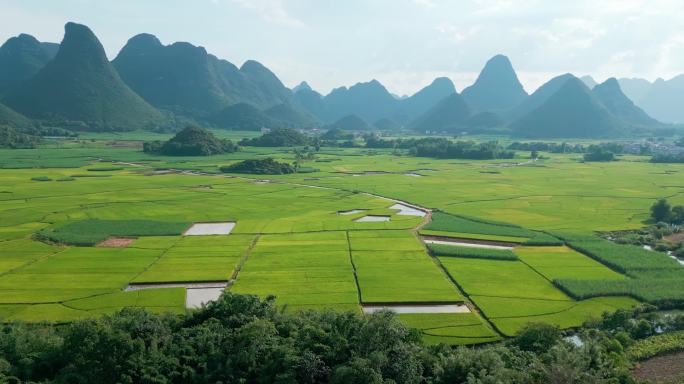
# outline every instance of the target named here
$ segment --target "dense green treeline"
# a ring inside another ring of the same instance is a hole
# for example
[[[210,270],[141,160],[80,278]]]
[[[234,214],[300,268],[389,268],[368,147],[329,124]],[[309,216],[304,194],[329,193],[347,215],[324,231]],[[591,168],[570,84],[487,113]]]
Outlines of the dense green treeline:
[[[38,137],[32,136],[18,131],[8,126],[0,125],[0,148],[34,148],[40,141]]]
[[[540,383],[633,383],[627,372],[630,365],[624,350],[636,341],[653,335],[656,326],[667,331],[676,330],[681,320],[665,322],[641,309],[608,315],[579,334],[582,341],[580,346],[564,341],[558,328],[546,325],[529,325],[517,337],[506,342],[474,349],[423,345],[418,332],[403,326],[391,312],[385,312],[364,316],[352,312],[314,311],[291,313],[275,309],[273,298],[260,300],[256,297],[226,293],[216,302],[187,316],[157,315],[142,310],[126,309],[112,316],[94,320],[81,321],[62,326],[17,324],[5,325],[0,333],[0,382],[116,383]]]

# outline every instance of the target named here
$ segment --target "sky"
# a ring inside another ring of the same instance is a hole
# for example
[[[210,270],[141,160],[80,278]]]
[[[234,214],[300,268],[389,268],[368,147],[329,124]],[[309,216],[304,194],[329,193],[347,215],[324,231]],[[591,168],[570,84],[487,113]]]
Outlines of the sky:
[[[101,40],[110,59],[114,58],[129,38],[141,32],[153,33],[165,44],[184,41],[205,47],[210,53],[239,65],[250,58],[259,61],[276,73],[286,86],[293,87],[304,79],[315,89],[325,94],[333,88],[376,79],[397,95],[412,94],[439,76],[451,77],[459,91],[472,83],[486,61],[495,54],[505,54],[510,58],[524,87],[531,92],[553,76],[569,72],[579,76],[590,75],[600,81],[610,77],[670,78],[684,72],[684,1],[680,0],[354,0],[127,0],[105,1],[81,0],[0,0],[0,41],[21,33],[33,34],[38,40],[60,42],[65,22],[74,21],[88,25]]]

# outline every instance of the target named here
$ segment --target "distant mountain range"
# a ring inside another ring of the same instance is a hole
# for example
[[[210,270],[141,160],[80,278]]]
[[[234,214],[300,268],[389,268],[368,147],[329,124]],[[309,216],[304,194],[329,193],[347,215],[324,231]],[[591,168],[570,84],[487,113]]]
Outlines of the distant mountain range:
[[[653,83],[640,79],[610,79],[599,85],[590,75],[578,78],[570,74],[555,77],[529,95],[524,90],[510,61],[506,56],[496,55],[486,62],[476,81],[459,94],[450,79],[441,77],[414,94],[400,97],[391,93],[377,80],[337,88],[325,96],[304,82],[289,90],[272,71],[256,61],[247,61],[240,67],[210,54],[202,47],[183,42],[164,45],[152,34],[141,34],[133,36],[110,63],[100,43],[89,27],[68,22],[62,44],[44,43],[27,34],[11,38],[0,47],[0,124],[21,128],[39,124],[78,130],[123,130],[140,129],[173,130],[189,122],[233,130],[258,130],[264,128],[337,128],[349,130],[413,130],[419,132],[506,132],[529,137],[605,137],[648,132],[653,129],[672,128],[658,121],[684,122],[684,113],[678,104],[684,94],[684,75],[667,81],[659,80]]]
[[[296,87],[294,95],[299,104],[323,121],[334,121],[350,115],[355,115],[370,123],[383,119],[390,119],[399,124],[405,124],[422,114],[435,105],[441,100],[456,92],[453,82],[446,78],[437,78],[433,82],[410,97],[398,98],[393,95],[377,80],[357,84],[349,88],[345,87],[336,88],[329,94],[324,96],[313,90],[306,84]]]
[[[684,123],[684,110],[680,107],[682,98],[684,98],[684,75],[680,75],[669,80],[659,79],[653,82],[640,78],[620,78],[617,81],[623,93],[646,113],[655,119],[663,122],[680,124]],[[589,76],[585,76],[581,78],[589,88],[594,88],[596,82]]]
[[[134,92],[122,81],[118,73],[107,59],[104,49],[93,33],[85,26],[69,22],[65,27],[64,38],[56,55],[32,77],[6,95],[5,104],[25,116],[61,125],[72,126],[76,123],[90,129],[102,130],[151,129],[165,124],[163,115]]]

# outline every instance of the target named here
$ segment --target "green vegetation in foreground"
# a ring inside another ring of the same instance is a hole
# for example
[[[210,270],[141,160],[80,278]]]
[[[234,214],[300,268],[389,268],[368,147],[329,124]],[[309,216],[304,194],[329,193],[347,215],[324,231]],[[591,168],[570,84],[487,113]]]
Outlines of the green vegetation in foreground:
[[[221,172],[228,173],[254,174],[277,175],[295,173],[296,169],[290,164],[278,162],[271,158],[267,158],[265,159],[250,159],[246,160],[226,166],[220,168]]]
[[[581,383],[636,383],[628,374],[632,363],[624,349],[635,341],[644,340],[653,335],[654,324],[663,321],[657,314],[623,311],[613,316],[603,316],[576,335],[584,345],[578,347],[564,340],[558,327],[535,323],[523,328],[519,336],[504,342],[472,349],[425,345],[431,334],[448,335],[462,333],[478,341],[489,341],[493,336],[466,315],[450,327],[443,326],[449,316],[441,316],[421,325],[422,333],[406,327],[400,320],[413,325],[415,316],[397,316],[387,311],[365,316],[351,312],[321,311],[281,312],[274,304],[272,297],[260,301],[257,297],[225,293],[220,299],[204,308],[183,316],[160,315],[137,309],[126,309],[111,316],[59,326],[40,324],[13,323],[5,326],[1,335],[0,352],[3,357],[0,381],[60,383],[65,382],[94,383],[145,382],[151,380],[166,383],[244,382],[333,383],[461,383],[468,382],[529,384],[566,382]],[[676,331],[675,323],[669,322],[662,327],[668,332]]]
[[[451,256],[467,258],[475,258],[499,260],[517,260],[518,258],[513,252],[509,250],[489,249],[469,247],[438,244],[427,244],[428,249],[435,255],[442,256]]]
[[[88,219],[80,221],[74,222],[52,228],[42,230],[36,233],[36,238],[56,243],[72,245],[89,246],[97,244],[111,237],[159,236],[166,236],[179,235],[190,226],[191,223],[185,222],[173,222],[146,220],[111,220]]]

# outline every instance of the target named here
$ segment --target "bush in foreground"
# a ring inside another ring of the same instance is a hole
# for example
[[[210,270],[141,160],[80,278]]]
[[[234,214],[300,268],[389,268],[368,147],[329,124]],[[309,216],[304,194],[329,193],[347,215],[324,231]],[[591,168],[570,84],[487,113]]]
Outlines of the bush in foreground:
[[[63,326],[13,324],[5,326],[0,334],[0,382],[95,383],[403,383],[631,383],[623,360],[610,354],[609,343],[595,337],[596,341],[587,338],[584,347],[575,347],[561,340],[556,328],[545,326],[529,327],[520,338],[507,343],[473,349],[423,345],[418,334],[401,324],[393,313],[383,312],[365,316],[350,312],[314,312],[284,313],[275,308],[273,297],[263,300],[250,296],[224,293],[219,300],[187,316],[156,315],[139,309],[125,309],[110,317],[76,322]]]

